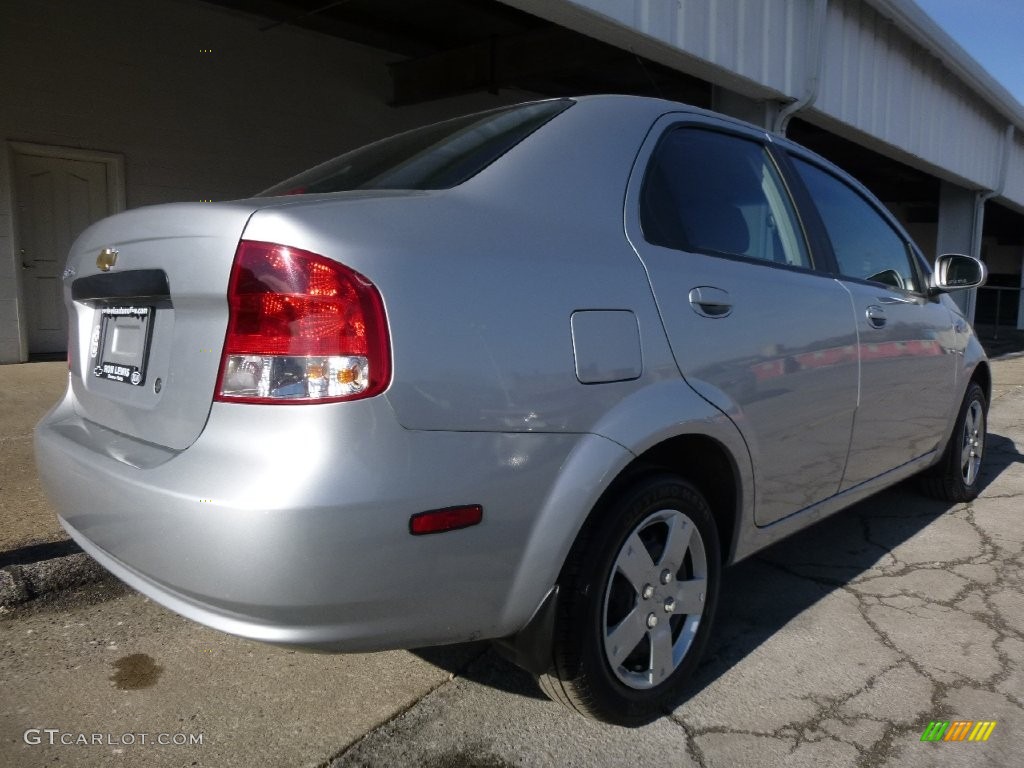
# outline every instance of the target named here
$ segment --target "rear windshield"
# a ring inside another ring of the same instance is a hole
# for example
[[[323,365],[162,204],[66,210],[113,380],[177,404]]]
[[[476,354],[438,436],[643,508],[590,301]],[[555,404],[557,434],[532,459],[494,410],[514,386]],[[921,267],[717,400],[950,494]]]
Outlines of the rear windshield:
[[[570,99],[558,99],[505,108],[464,116],[410,131],[367,145],[330,160],[261,192],[260,196],[324,193],[368,189],[406,190],[426,190],[452,188],[478,173],[534,131],[573,104]]]

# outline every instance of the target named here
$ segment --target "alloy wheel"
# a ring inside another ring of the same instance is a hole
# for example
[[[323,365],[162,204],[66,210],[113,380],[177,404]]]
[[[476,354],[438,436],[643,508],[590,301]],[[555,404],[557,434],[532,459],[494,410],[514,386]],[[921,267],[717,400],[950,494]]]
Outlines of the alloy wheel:
[[[634,689],[649,689],[663,682],[676,670],[691,647],[705,610],[708,572],[707,554],[703,540],[694,522],[685,514],[677,510],[661,510],[646,517],[626,538],[618,554],[605,590],[602,627],[606,660],[620,682]]]
[[[985,414],[982,405],[979,401],[973,400],[968,408],[964,422],[961,455],[961,475],[965,486],[972,486],[976,482],[980,469],[984,449],[985,431]]]

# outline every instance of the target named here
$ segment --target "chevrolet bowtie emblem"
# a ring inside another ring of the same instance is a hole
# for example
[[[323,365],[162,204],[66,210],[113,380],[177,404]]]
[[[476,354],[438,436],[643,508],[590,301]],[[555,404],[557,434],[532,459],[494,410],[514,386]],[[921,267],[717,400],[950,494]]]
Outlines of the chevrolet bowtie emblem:
[[[116,263],[118,255],[118,250],[111,248],[104,248],[97,257],[96,264],[97,268],[104,272],[109,271]]]

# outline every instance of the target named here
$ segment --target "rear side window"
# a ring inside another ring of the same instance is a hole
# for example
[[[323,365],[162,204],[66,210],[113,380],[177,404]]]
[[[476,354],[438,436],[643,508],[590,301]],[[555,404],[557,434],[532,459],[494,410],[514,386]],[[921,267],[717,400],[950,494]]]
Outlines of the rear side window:
[[[910,292],[919,291],[917,273],[913,267],[908,244],[867,200],[851,187],[831,174],[801,159],[793,158],[796,168],[819,212],[832,245],[840,273],[844,276],[863,280]]]
[[[645,239],[652,244],[684,251],[744,257],[793,266],[810,267],[811,262],[792,202],[771,157],[760,143],[727,134],[694,128],[676,128],[667,133],[658,145],[646,174],[641,197],[641,223]]]
[[[260,196],[322,193],[368,189],[413,190],[443,189],[456,186],[479,172],[544,124],[573,104],[568,98],[504,108],[457,118],[410,131],[365,146],[326,162],[261,192]]]

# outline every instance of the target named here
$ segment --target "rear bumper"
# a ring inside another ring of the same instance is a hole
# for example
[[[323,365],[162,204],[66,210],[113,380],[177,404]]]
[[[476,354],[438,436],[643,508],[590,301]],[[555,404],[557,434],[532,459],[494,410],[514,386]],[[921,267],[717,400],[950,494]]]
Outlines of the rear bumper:
[[[382,397],[365,401],[297,407],[214,404],[205,431],[191,447],[179,452],[166,451],[83,422],[66,399],[36,429],[37,462],[43,485],[70,535],[106,568],[142,593],[182,615],[225,632],[265,641],[325,650],[358,651],[435,644],[506,635],[519,629],[529,618],[557,574],[560,563],[525,563],[524,552],[544,533],[536,530],[541,509],[567,456],[582,443],[604,439],[581,435],[415,432],[400,428]],[[483,504],[484,521],[470,529],[416,538],[408,533],[409,516],[416,512],[462,504]],[[524,570],[539,568],[550,575],[531,574],[535,588],[521,590]]]

